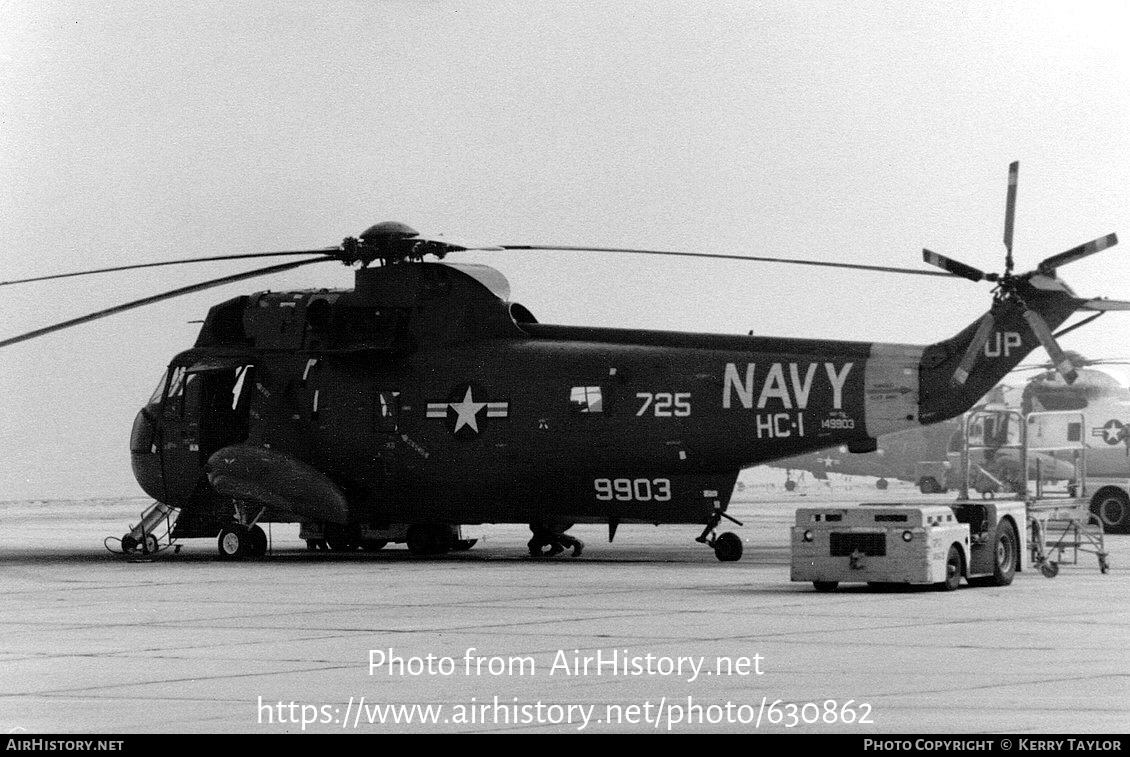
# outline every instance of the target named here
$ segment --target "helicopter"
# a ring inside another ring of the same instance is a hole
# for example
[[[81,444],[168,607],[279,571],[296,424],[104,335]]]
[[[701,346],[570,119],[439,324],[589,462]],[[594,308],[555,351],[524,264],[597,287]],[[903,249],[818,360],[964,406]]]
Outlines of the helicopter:
[[[367,529],[408,525],[406,541],[413,554],[442,554],[455,548],[457,524],[517,523],[530,525],[534,543],[560,544],[574,523],[606,523],[610,543],[621,523],[702,525],[698,538],[722,561],[740,560],[743,540],[733,532],[716,533],[726,513],[739,472],[746,467],[833,446],[871,452],[881,435],[945,421],[967,411],[1029,353],[1042,345],[1066,380],[1075,378],[1052,333],[1076,313],[1130,309],[1128,302],[1077,297],[1057,275],[1057,269],[1117,244],[1113,233],[1045,259],[1032,271],[1013,274],[1012,237],[1018,163],[1010,164],[1005,226],[1005,272],[991,274],[925,249],[922,258],[936,270],[697,252],[528,245],[477,245],[421,234],[399,222],[382,222],[338,245],[316,249],[215,256],[115,267],[9,281],[0,285],[166,265],[277,256],[302,257],[162,293],[1,340],[0,348],[170,298],[313,264],[336,262],[354,268],[354,288],[252,293],[211,306],[192,346],[176,355],[133,423],[129,445],[135,480],[163,511],[175,511],[175,538],[215,538],[221,559],[261,556],[268,550],[262,522],[319,523],[340,549],[356,549]],[[991,309],[953,337],[928,345],[695,333],[545,324],[509,297],[509,282],[492,266],[445,261],[448,254],[469,250],[568,250],[731,259],[992,281]],[[152,535],[134,530],[123,537],[123,548],[150,549]]]
[[[1022,366],[1017,370],[1039,370],[1026,384],[1020,401],[1023,414],[1051,412],[1077,413],[1083,427],[1077,433],[1086,448],[1086,475],[1095,493],[1091,500],[1091,510],[1107,532],[1130,533],[1130,499],[1126,485],[1130,476],[1130,390],[1103,366],[1128,365],[1130,361],[1121,358],[1091,359],[1069,352],[1069,356],[1078,372],[1078,380],[1069,386],[1049,364]],[[1071,430],[1062,424],[1044,423],[1035,432],[1069,438]]]

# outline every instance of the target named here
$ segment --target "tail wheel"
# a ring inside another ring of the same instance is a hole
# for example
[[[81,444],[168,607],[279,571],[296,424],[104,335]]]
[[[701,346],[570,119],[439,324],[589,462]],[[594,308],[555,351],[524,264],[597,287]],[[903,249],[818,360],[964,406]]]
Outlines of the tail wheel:
[[[732,532],[725,532],[718,536],[713,545],[716,556],[720,562],[736,561],[741,558],[743,551],[743,544],[741,538],[736,534]]]

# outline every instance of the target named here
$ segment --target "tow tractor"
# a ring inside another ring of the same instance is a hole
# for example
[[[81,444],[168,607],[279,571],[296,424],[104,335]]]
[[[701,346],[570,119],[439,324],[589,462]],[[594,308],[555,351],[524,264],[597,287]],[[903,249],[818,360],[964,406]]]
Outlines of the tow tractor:
[[[1023,502],[990,501],[925,504],[880,503],[841,507],[812,507],[798,509],[792,533],[792,581],[811,581],[817,591],[834,591],[841,582],[866,582],[871,585],[904,584],[934,585],[946,591],[957,589],[963,576],[973,585],[1006,586],[1012,582],[1015,572],[1023,567],[1025,507]]]
[[[956,501],[866,504],[855,506],[799,508],[792,531],[791,580],[812,582],[817,591],[834,591],[841,582],[865,582],[872,585],[899,584],[934,585],[943,590],[955,590],[964,577],[973,586],[1007,586],[1017,572],[1034,565],[1047,577],[1055,577],[1064,558],[1077,561],[1079,552],[1096,553],[1103,574],[1110,568],[1103,544],[1102,524],[1090,514],[1081,416],[1076,413],[1032,413],[1026,416],[1015,411],[973,411],[965,417],[961,494]],[[981,500],[970,498],[970,485],[990,463],[1015,471],[1015,495],[998,497],[996,489],[980,490]],[[991,428],[993,439],[987,439],[986,430]]]

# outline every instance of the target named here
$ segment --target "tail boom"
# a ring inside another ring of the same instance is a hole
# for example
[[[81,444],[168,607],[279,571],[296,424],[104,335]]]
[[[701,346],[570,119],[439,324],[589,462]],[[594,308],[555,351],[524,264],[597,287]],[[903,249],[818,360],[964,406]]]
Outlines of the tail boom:
[[[919,421],[925,425],[960,415],[979,401],[1031,352],[1045,344],[1039,333],[1045,323],[1049,332],[1064,322],[1085,303],[1074,296],[1057,280],[1045,279],[1060,286],[1043,288],[1024,281],[1016,298],[997,299],[987,314],[954,337],[927,347],[922,356],[919,372]],[[1042,321],[1039,330],[1033,325],[1033,320]]]

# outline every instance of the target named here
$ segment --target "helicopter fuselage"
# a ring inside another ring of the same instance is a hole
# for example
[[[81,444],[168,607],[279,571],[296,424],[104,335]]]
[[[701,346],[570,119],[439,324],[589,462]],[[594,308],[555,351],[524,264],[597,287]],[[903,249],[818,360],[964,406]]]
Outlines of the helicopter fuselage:
[[[1034,339],[1004,326],[984,348],[995,369],[955,390],[947,382],[976,323],[952,340],[929,346],[540,325],[524,307],[508,302],[506,281],[490,267],[413,263],[362,270],[354,290],[262,293],[228,301],[211,309],[195,347],[176,356],[162,385],[136,421],[131,449],[138,483],[157,500],[186,509],[234,500],[262,507],[267,519],[353,523],[616,522],[703,523],[726,508],[741,468],[836,445],[867,451],[879,435],[958,415],[1035,345]]]

